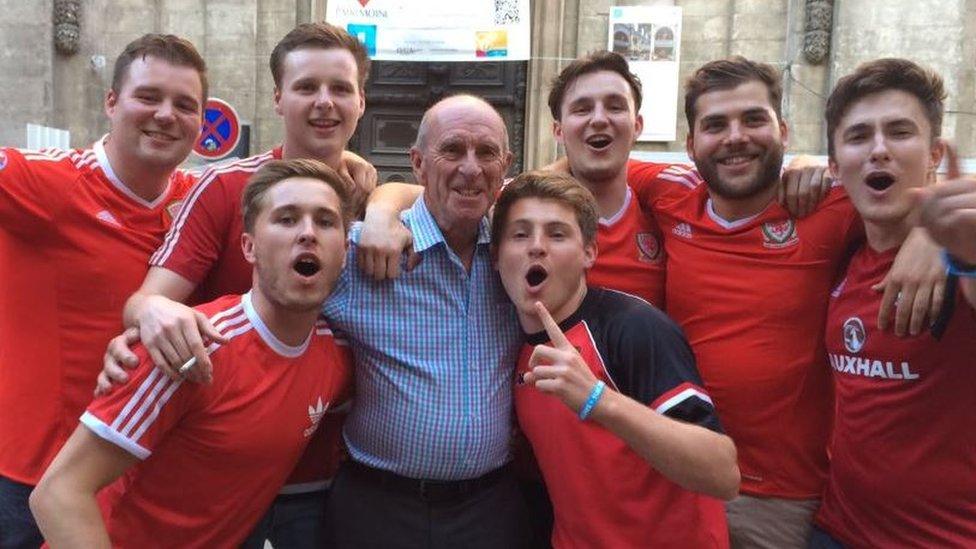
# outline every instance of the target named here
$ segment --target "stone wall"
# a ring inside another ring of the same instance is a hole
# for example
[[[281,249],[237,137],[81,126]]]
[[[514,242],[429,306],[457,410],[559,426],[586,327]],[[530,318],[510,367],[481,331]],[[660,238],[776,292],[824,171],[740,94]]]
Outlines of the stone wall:
[[[115,56],[135,37],[148,32],[174,33],[190,39],[208,62],[212,95],[229,101],[237,110],[243,121],[252,125],[252,152],[262,151],[277,142],[281,135],[280,121],[273,111],[272,98],[273,84],[268,67],[268,58],[275,43],[295,25],[300,12],[309,18],[311,1],[297,0],[82,0],[81,5],[81,35],[79,51],[70,57],[56,53],[52,45],[51,28],[52,1],[0,0],[0,70],[4,84],[0,88],[0,143],[21,146],[25,143],[24,124],[31,122],[69,129],[73,146],[86,146],[108,130],[108,122],[103,113],[103,100],[110,83]]]
[[[683,8],[680,79],[708,60],[737,53],[774,64],[784,75],[784,114],[792,129],[790,148],[794,152],[823,154],[826,149],[822,118],[823,102],[835,80],[865,60],[881,56],[905,56],[935,68],[945,76],[949,98],[944,134],[957,140],[964,157],[976,156],[976,68],[976,0],[928,0],[921,9],[911,0],[834,0],[831,50],[825,62],[811,65],[802,54],[805,0],[533,0],[533,58],[529,71],[526,135],[526,166],[539,166],[553,159],[557,151],[551,135],[552,121],[545,104],[549,81],[570,60],[587,51],[606,47],[608,16],[612,5],[677,5]],[[230,101],[252,128],[252,153],[266,149],[281,140],[282,126],[272,107],[273,83],[266,63],[273,45],[298,22],[324,17],[328,0],[81,0],[81,43],[77,54],[66,56],[55,52],[52,43],[52,0],[0,0],[0,144],[24,145],[27,121],[71,130],[73,146],[85,146],[109,129],[101,108],[115,56],[130,39],[148,31],[171,32],[190,38],[209,62],[212,94]],[[678,103],[678,139],[669,143],[641,143],[637,148],[648,151],[683,151],[686,128],[682,106]]]

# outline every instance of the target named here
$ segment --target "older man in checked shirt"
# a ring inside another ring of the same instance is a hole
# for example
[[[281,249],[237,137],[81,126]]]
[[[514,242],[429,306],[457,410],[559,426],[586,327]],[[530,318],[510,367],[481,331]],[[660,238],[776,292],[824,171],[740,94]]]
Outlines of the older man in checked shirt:
[[[512,159],[504,121],[490,105],[472,96],[455,96],[439,102],[424,115],[411,156],[415,177],[426,189],[401,219],[413,234],[415,252],[422,260],[416,268],[392,280],[377,281],[357,268],[347,268],[322,312],[349,337],[356,356],[356,401],[347,420],[344,433],[351,459],[340,471],[334,483],[328,510],[336,547],[518,547],[526,543],[524,506],[508,469],[511,420],[511,374],[520,339],[515,312],[491,267],[487,214]],[[352,228],[346,264],[356,264],[361,226]]]

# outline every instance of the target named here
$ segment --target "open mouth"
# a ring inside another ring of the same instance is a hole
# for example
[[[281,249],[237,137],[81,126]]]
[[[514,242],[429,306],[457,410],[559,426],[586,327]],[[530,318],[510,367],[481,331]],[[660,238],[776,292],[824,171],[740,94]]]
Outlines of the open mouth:
[[[525,275],[526,281],[530,288],[535,288],[542,284],[547,279],[548,275],[547,271],[542,267],[538,265],[533,265]]]
[[[884,191],[895,183],[895,178],[889,174],[881,172],[876,172],[868,175],[865,179],[865,183],[872,189],[878,191]]]
[[[587,138],[585,142],[591,147],[596,149],[601,150],[611,145],[613,140],[609,136],[603,135],[595,135]]]
[[[310,255],[306,255],[298,258],[293,264],[294,271],[305,278],[313,276],[321,270],[321,266],[317,258]]]

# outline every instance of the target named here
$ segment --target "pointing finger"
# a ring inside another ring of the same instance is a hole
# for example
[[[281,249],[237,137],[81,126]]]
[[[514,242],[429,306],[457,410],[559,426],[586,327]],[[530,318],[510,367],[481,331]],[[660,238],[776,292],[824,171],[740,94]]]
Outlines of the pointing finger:
[[[547,309],[542,303],[537,301],[535,307],[537,314],[542,322],[551,341],[555,347],[564,350],[569,349],[573,349],[573,347]]]

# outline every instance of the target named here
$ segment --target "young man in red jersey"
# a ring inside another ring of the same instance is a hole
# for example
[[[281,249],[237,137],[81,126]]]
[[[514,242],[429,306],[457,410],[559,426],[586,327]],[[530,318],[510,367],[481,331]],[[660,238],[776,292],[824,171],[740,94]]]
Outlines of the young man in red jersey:
[[[880,59],[863,64],[851,74],[840,79],[828,99],[826,113],[830,169],[842,182],[864,223],[866,241],[855,253],[831,295],[827,320],[826,343],[833,374],[836,403],[829,475],[812,547],[962,547],[976,544],[976,435],[968,413],[976,387],[972,358],[976,352],[976,310],[960,296],[953,297],[928,331],[908,338],[897,338],[871,324],[881,300],[870,288],[882,278],[913,227],[914,189],[932,184],[945,147],[939,140],[945,95],[941,77],[905,59]],[[955,279],[950,276],[948,296],[953,296]]]
[[[728,547],[723,505],[717,498],[730,499],[737,494],[739,478],[732,441],[722,433],[710,399],[701,386],[691,351],[677,326],[658,310],[633,295],[587,286],[586,272],[597,258],[598,205],[589,191],[570,176],[551,172],[528,172],[515,178],[501,193],[493,214],[492,237],[496,266],[526,335],[516,372],[515,403],[519,424],[533,446],[553,503],[555,518],[552,540],[553,547]]]
[[[684,105],[690,129],[686,145],[699,173],[639,165],[629,175],[643,206],[654,213],[663,233],[668,261],[666,311],[681,326],[693,347],[701,374],[727,432],[736,443],[742,477],[741,496],[727,505],[731,541],[737,547],[805,547],[826,476],[832,393],[822,340],[827,295],[849,248],[863,233],[854,209],[840,187],[831,189],[810,216],[797,219],[776,201],[782,158],[790,134],[779,109],[782,91],[779,73],[771,66],[737,57],[706,63],[689,78]],[[938,294],[942,276],[933,248],[925,262],[932,264],[936,280],[917,294],[928,296]]]
[[[111,87],[103,104],[112,127],[90,150],[55,150],[29,151],[0,147],[0,287],[0,339],[3,349],[0,353],[0,547],[36,547],[42,541],[27,506],[27,496],[68,436],[88,402],[106,341],[119,330],[119,313],[123,303],[144,277],[148,257],[158,247],[176,209],[194,181],[175,169],[188,155],[198,135],[207,88],[206,65],[191,43],[172,35],[148,34],[128,44],[115,63]]]
[[[210,345],[214,381],[209,386],[170,379],[157,369],[143,347],[136,350],[141,360],[128,384],[92,402],[74,433],[31,495],[31,507],[48,542],[55,547],[147,547],[165,543],[183,547],[237,546],[265,511],[329,409],[347,397],[352,380],[350,353],[340,350],[328,326],[318,319],[321,304],[333,289],[345,260],[345,238],[351,212],[349,184],[332,169],[314,160],[271,161],[256,173],[244,191],[242,251],[253,267],[253,287],[247,294],[225,296],[198,308],[213,323],[225,342]]]
[[[181,302],[196,303],[230,293],[241,293],[251,286],[251,269],[238,244],[242,230],[239,199],[248,180],[262,165],[276,159],[315,158],[335,169],[343,169],[343,152],[365,109],[364,85],[369,71],[369,60],[363,44],[344,30],[326,22],[299,24],[278,42],[270,57],[270,70],[275,83],[274,102],[276,112],[283,117],[285,133],[282,145],[266,153],[216,167],[205,172],[175,219],[164,243],[150,259],[150,269],[141,287],[125,305],[125,325],[138,327],[141,338],[157,365],[181,364],[194,355],[199,362],[209,363],[198,328],[213,337],[206,322]],[[338,465],[342,414],[330,414],[274,506],[245,547],[262,548],[266,537],[277,545],[294,544],[311,547],[319,545],[323,495]]]

